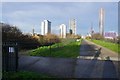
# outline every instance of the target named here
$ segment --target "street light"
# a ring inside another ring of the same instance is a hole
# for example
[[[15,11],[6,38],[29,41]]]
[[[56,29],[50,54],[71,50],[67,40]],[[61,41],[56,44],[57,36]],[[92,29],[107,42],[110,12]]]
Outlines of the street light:
[[[51,38],[50,41],[50,56],[51,54],[51,47],[52,43],[51,42]]]

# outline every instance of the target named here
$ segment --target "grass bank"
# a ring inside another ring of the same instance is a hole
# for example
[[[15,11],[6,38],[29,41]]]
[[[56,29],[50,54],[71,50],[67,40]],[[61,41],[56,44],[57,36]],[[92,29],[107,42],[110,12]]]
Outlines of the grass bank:
[[[13,79],[18,80],[20,79],[21,80],[29,80],[27,79],[32,80],[37,80],[43,78],[55,78],[44,74],[40,74],[33,72],[24,71],[20,71],[18,72],[4,72],[3,75],[3,79],[8,80],[13,80],[11,79],[15,80]]]
[[[53,45],[49,46],[46,46],[40,47],[36,49],[30,51],[29,54],[32,56],[37,56],[52,57],[56,57],[71,58],[77,58],[75,57],[79,56],[81,40],[79,41],[77,41],[73,39],[63,39],[61,43],[57,43]]]
[[[107,48],[111,50],[120,54],[120,49],[117,48],[120,46],[120,44],[113,43],[100,40],[93,40],[91,41],[97,44]]]

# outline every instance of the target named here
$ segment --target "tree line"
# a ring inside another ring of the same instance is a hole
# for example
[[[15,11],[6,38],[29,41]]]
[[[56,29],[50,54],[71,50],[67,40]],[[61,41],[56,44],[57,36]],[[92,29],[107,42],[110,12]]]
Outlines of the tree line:
[[[19,47],[19,49],[30,49],[37,48],[37,47],[50,45],[55,43],[59,43],[60,41],[59,37],[57,35],[53,34],[49,34],[45,36],[39,34],[35,35],[37,36],[37,38],[34,36],[26,34],[23,34],[20,29],[16,26],[11,25],[3,23],[0,23],[0,27],[2,27],[2,42],[17,42]]]

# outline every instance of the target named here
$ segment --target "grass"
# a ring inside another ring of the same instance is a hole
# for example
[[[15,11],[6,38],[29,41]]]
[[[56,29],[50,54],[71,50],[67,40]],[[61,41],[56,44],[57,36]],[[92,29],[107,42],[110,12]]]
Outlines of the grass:
[[[36,49],[30,51],[29,54],[32,56],[37,56],[52,57],[56,57],[71,58],[77,58],[75,57],[79,56],[79,52],[81,40],[78,42],[74,39],[63,39],[61,43],[57,43],[50,46],[46,46],[40,47]]]
[[[37,80],[41,78],[54,78],[47,75],[41,74],[40,74],[33,72],[24,71],[20,71],[18,72],[4,72],[3,75],[3,79],[7,80],[9,79],[12,80],[13,79],[20,80],[18,79],[23,80],[29,80],[27,79],[32,80]]]
[[[107,48],[111,50],[120,54],[120,49],[118,49],[118,46],[120,46],[120,44],[113,43],[100,40],[93,40],[91,41],[97,44]]]

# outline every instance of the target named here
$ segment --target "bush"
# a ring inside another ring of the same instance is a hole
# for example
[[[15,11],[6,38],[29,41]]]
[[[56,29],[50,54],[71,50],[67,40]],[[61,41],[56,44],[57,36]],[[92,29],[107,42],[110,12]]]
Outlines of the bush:
[[[45,37],[46,42],[49,44],[51,43],[52,44],[57,43],[61,42],[60,41],[59,37],[54,34],[47,34]]]
[[[2,39],[3,43],[5,41],[15,41],[19,40],[19,39],[22,35],[22,33],[17,27],[6,24],[2,23],[0,23],[2,27]]]
[[[19,30],[16,26],[8,25],[10,24],[1,23],[0,24],[2,28],[2,41],[5,42],[17,42],[21,50],[22,49],[28,49],[35,48],[39,46],[40,46],[40,44],[37,39],[33,38],[32,36],[23,34],[20,29]]]
[[[17,26],[13,26],[8,24],[2,23],[0,23],[0,24],[2,28],[2,41],[5,42],[17,42],[21,50],[22,49],[31,49],[36,48],[40,46],[44,46],[44,45],[48,46],[52,44],[59,43],[60,41],[59,37],[54,34],[48,34],[45,36],[41,35],[37,35],[37,39],[36,36],[28,35],[23,34],[20,29],[17,28]]]
[[[104,38],[101,34],[97,33],[93,33],[95,34],[92,34],[92,39],[101,40],[105,39]]]

